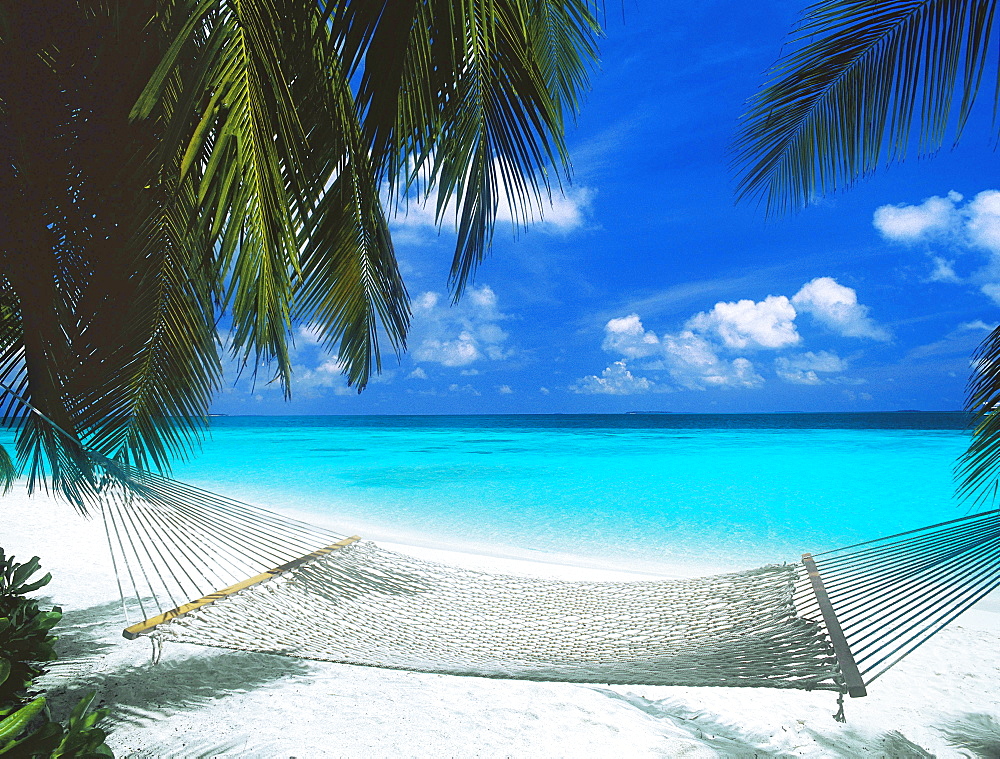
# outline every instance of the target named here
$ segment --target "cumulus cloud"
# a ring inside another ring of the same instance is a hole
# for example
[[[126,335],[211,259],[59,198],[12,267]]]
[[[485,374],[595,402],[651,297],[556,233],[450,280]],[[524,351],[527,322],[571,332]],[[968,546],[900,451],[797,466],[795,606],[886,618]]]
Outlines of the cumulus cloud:
[[[482,394],[470,384],[463,385],[459,385],[456,383],[451,383],[448,388],[449,393],[464,394],[475,396],[479,396]]]
[[[413,318],[410,337],[413,358],[418,361],[440,364],[447,367],[464,367],[481,360],[500,361],[510,356],[513,352],[507,345],[508,335],[498,324],[507,317],[498,310],[496,294],[487,285],[469,289],[461,302],[453,306],[443,303],[439,293],[425,292],[413,300]]]
[[[962,201],[963,196],[951,190],[945,198],[936,196],[925,199],[920,205],[887,205],[877,208],[873,216],[873,224],[886,239],[901,242],[915,242],[932,235],[948,232],[957,222],[956,204]]]
[[[973,244],[994,252],[1000,252],[1000,191],[994,190],[987,190],[977,194],[965,209],[967,218],[966,230]]]
[[[779,357],[775,359],[775,371],[777,376],[787,382],[795,384],[818,385],[824,383],[819,374],[824,373],[839,373],[847,370],[847,362],[832,351],[822,351],[816,352],[812,351],[796,355]]]
[[[428,379],[428,376],[422,367],[416,367],[408,376],[407,374],[407,379],[419,379],[424,380]]]
[[[634,376],[628,369],[625,360],[615,362],[604,370],[600,376],[590,375],[583,378],[570,388],[574,392],[581,394],[594,394],[627,395],[647,393],[654,390],[656,384],[646,378]]]
[[[321,389],[325,389],[336,395],[351,395],[357,393],[356,389],[347,386],[343,373],[343,367],[336,356],[323,361],[318,365],[312,368],[302,365],[293,365],[292,372],[292,391],[302,397],[311,398]]]
[[[758,303],[747,299],[736,302],[718,302],[711,311],[697,314],[687,322],[688,329],[706,333],[715,332],[727,348],[780,348],[796,344],[801,340],[794,323],[796,311],[787,297],[770,295]]]
[[[713,308],[690,317],[679,331],[660,335],[645,326],[637,313],[611,319],[605,324],[602,349],[620,358],[601,374],[584,377],[571,388],[577,392],[620,394],[684,389],[705,390],[712,388],[758,388],[766,381],[748,357],[737,352],[784,351],[803,342],[795,322],[800,313],[806,313],[829,330],[843,337],[888,340],[890,333],[869,316],[867,307],[859,303],[854,289],[841,285],[829,277],[818,277],[807,283],[792,297],[771,294],[761,301],[745,300],[716,303]],[[820,384],[824,382],[851,382],[849,378],[832,376],[846,370],[847,364],[832,351],[822,350],[777,357],[774,374],[787,382],[802,384]],[[642,372],[657,372],[653,379],[632,375],[627,362],[637,362]]]
[[[497,389],[498,394],[512,394],[514,392],[510,386],[505,384],[506,385],[500,385]]]
[[[832,277],[818,277],[806,284],[792,297],[791,302],[800,312],[808,313],[815,319],[833,332],[846,337],[868,338],[883,341],[891,339],[890,333],[868,316],[868,307],[859,303],[854,289],[840,285]]]
[[[748,359],[741,357],[728,361],[719,357],[714,347],[704,338],[687,329],[674,335],[666,335],[663,340],[666,367],[672,380],[679,386],[686,389],[703,390],[712,387],[741,387],[750,388],[759,387],[763,382],[763,378],[756,372],[752,363]]]
[[[893,242],[911,244],[920,243],[949,246],[949,251],[960,254],[987,254],[987,260],[978,264],[968,276],[961,276],[956,268],[957,261],[937,254],[930,255],[932,270],[926,279],[930,281],[948,283],[970,283],[979,287],[983,294],[1000,306],[1000,190],[990,189],[980,192],[963,204],[963,196],[953,191],[945,197],[931,197],[916,205],[891,205],[877,208],[873,217],[873,224],[885,238]]]
[[[638,315],[634,313],[624,317],[610,319],[605,326],[605,337],[601,347],[606,351],[619,354],[629,358],[641,358],[657,354],[660,350],[660,340],[653,331],[645,330]]]

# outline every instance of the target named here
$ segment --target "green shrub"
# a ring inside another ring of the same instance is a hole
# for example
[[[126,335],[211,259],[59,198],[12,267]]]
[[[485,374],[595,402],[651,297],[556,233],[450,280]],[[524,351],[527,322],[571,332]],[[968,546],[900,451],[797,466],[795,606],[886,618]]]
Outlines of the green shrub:
[[[35,557],[23,564],[19,564],[0,549],[0,660],[5,662],[0,668],[9,668],[6,676],[0,684],[0,708],[27,697],[32,681],[44,671],[39,664],[57,659],[54,647],[56,638],[49,633],[61,617],[61,609],[56,607],[43,612],[35,601],[24,596],[44,586],[52,579],[49,573],[32,583],[31,578],[39,569],[39,559]]]
[[[22,757],[102,757],[114,756],[104,742],[106,734],[98,725],[107,715],[107,709],[90,710],[96,694],[88,694],[77,704],[65,725],[51,720],[44,696],[33,697],[31,689],[34,679],[45,670],[40,664],[57,659],[53,644],[58,639],[49,633],[63,615],[58,607],[45,611],[25,595],[46,585],[51,579],[50,573],[35,581],[30,579],[39,569],[38,556],[21,565],[0,548],[0,754]]]

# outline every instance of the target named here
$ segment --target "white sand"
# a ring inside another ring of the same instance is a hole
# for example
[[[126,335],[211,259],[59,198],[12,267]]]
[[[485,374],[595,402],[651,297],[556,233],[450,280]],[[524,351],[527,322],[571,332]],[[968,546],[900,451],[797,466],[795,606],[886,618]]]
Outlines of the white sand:
[[[96,690],[102,703],[112,708],[110,744],[119,755],[142,756],[234,755],[276,757],[353,756],[503,757],[922,756],[1000,756],[1000,614],[980,608],[970,612],[871,685],[869,698],[847,701],[847,725],[834,722],[835,694],[757,689],[600,686],[491,680],[382,670],[169,644],[159,665],[151,665],[149,643],[124,640],[117,591],[100,522],[84,522],[67,506],[17,493],[3,497],[1,546],[23,560],[37,554],[54,577],[46,595],[66,613],[58,630],[63,658],[42,681],[58,713],[88,690]],[[390,545],[392,549],[475,568],[576,579],[642,579],[638,574],[450,552],[437,548]],[[979,753],[949,743],[949,732],[972,741],[979,731]]]

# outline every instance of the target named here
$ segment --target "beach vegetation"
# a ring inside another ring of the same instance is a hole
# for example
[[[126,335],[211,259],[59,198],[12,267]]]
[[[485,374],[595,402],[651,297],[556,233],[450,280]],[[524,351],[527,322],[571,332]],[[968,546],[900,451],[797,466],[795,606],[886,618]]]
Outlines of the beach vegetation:
[[[47,708],[47,698],[33,691],[34,680],[44,672],[44,663],[58,659],[54,646],[57,638],[50,632],[63,616],[58,606],[42,610],[37,601],[25,595],[46,586],[52,578],[48,573],[37,579],[31,579],[40,570],[37,556],[22,565],[0,548],[0,755],[62,757],[113,756],[105,741],[106,734],[99,725],[107,717],[108,709],[92,709],[95,693],[88,694],[76,704],[65,724],[52,720]]]
[[[404,351],[410,315],[407,291],[395,256],[389,220],[413,203],[428,205],[439,225],[453,225],[458,235],[449,275],[456,300],[489,250],[500,205],[521,225],[538,216],[570,175],[564,132],[586,88],[600,30],[589,0],[349,0],[333,3],[310,0],[39,0],[0,6],[0,380],[6,420],[18,427],[15,455],[0,454],[0,481],[25,471],[30,489],[45,483],[83,507],[107,475],[129,482],[128,465],[161,471],[196,446],[227,357],[244,373],[290,390],[293,326],[307,323],[359,392],[382,366],[383,350]]]
[[[1000,99],[1000,72],[996,65],[996,1],[987,0],[820,0],[806,9],[783,53],[767,73],[764,85],[751,97],[734,145],[738,200],[761,204],[769,215],[803,208],[824,195],[850,187],[856,181],[908,156],[932,156],[947,144],[956,145],[964,135],[980,98],[991,102],[994,130]],[[957,494],[976,503],[996,500],[1000,470],[1000,330],[998,326],[987,336],[975,356],[965,406],[972,415],[972,436],[968,449],[956,464]]]

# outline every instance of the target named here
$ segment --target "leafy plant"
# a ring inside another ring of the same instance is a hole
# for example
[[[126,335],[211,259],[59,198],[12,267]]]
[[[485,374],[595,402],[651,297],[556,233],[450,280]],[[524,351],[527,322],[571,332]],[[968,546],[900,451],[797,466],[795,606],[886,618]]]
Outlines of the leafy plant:
[[[57,606],[47,611],[41,609],[35,600],[26,598],[25,594],[37,590],[50,582],[52,575],[47,573],[39,579],[32,581],[32,576],[40,570],[38,556],[23,564],[17,563],[13,557],[7,557],[0,547],[0,663],[0,674],[7,673],[0,682],[0,706],[25,697],[34,679],[44,671],[40,663],[56,660],[54,645],[57,638],[49,633],[62,617],[61,609]]]
[[[18,736],[25,732],[29,725],[42,710],[45,705],[45,697],[38,697],[26,705],[22,706],[12,713],[0,720],[0,754],[9,753],[33,735],[31,734],[18,740]]]
[[[106,732],[97,725],[109,714],[107,709],[90,710],[97,694],[89,693],[77,703],[65,726],[48,719],[37,729],[5,744],[6,732],[16,736],[40,713],[45,703],[45,697],[39,697],[14,714],[0,721],[0,755],[12,752],[15,748],[17,756],[48,757],[54,759],[60,757],[102,757],[113,756],[113,751],[105,744]],[[21,712],[29,712],[26,717],[12,723],[10,729],[5,732],[5,724],[10,720],[15,720]]]
[[[77,703],[65,725],[51,719],[44,695],[31,698],[30,689],[34,679],[44,671],[40,664],[57,659],[54,645],[57,638],[49,633],[63,616],[58,606],[46,611],[24,595],[45,586],[52,579],[49,573],[34,581],[32,577],[40,570],[38,556],[23,564],[18,563],[0,548],[0,755],[43,757],[87,757],[114,756],[105,743],[106,733],[98,725],[107,715],[107,709],[91,710],[96,694],[90,693]]]

